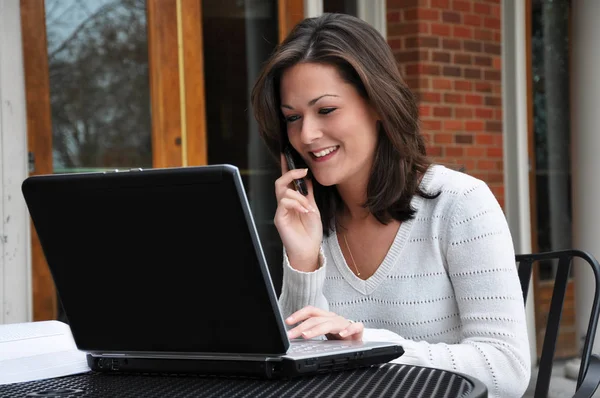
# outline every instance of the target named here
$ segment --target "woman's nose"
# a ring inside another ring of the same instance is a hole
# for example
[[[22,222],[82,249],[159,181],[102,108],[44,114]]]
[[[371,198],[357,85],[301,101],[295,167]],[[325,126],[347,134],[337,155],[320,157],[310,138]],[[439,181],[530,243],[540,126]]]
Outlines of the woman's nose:
[[[308,118],[304,118],[303,121],[302,128],[300,136],[301,136],[301,140],[303,144],[310,144],[318,139],[322,136],[321,128],[318,123]]]

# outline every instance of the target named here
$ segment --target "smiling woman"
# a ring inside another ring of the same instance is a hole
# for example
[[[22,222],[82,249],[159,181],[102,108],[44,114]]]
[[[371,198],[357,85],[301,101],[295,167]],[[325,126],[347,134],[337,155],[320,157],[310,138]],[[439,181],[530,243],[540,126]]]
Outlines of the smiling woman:
[[[289,170],[282,161],[282,175],[275,183],[277,206],[274,221],[284,247],[282,291],[279,302],[289,328],[289,338],[318,338],[393,341],[402,345],[406,353],[395,362],[453,370],[472,375],[486,383],[491,397],[521,397],[527,386],[530,373],[529,346],[520,286],[514,262],[514,248],[504,213],[485,182],[429,161],[420,132],[416,100],[403,80],[389,46],[376,30],[358,18],[341,14],[326,14],[301,21],[269,58],[253,88],[252,101],[260,132],[275,159],[281,159],[282,143],[289,142],[308,168]],[[292,180],[308,176],[306,197],[293,189]]]

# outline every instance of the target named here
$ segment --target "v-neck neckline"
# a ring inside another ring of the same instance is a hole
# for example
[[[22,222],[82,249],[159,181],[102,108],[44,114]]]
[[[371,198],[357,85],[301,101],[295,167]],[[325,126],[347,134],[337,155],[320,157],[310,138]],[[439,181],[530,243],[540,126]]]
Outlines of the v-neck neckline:
[[[391,246],[375,273],[365,280],[360,278],[353,273],[349,267],[344,257],[338,240],[336,231],[333,230],[328,241],[334,262],[338,270],[344,279],[357,291],[365,295],[371,294],[386,278],[396,263],[409,236],[413,220],[409,220],[401,223]]]
[[[343,255],[339,242],[336,231],[334,226],[327,240],[334,263],[342,276],[355,290],[364,295],[372,294],[376,289],[388,276],[390,272],[398,262],[402,252],[405,247],[414,223],[415,218],[402,222],[398,230],[391,246],[375,273],[365,280],[361,279],[352,272],[347,263]],[[435,166],[431,165],[426,172],[420,184],[421,189],[427,192],[427,188],[433,177]],[[411,207],[418,213],[424,199],[418,195],[414,195],[411,201]]]

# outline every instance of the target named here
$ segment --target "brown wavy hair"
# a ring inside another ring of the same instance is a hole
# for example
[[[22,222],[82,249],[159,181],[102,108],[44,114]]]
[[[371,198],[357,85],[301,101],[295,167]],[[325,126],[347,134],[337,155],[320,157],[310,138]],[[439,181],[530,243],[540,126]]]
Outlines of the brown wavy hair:
[[[396,61],[387,42],[372,26],[358,18],[344,14],[327,13],[318,17],[305,19],[295,26],[288,36],[276,49],[264,65],[251,93],[251,103],[261,136],[272,154],[279,163],[282,146],[287,140],[287,129],[280,107],[280,79],[286,69],[299,63],[319,63],[335,66],[343,79],[354,87],[374,108],[381,120],[377,122],[379,135],[373,164],[367,188],[367,199],[364,205],[381,223],[386,224],[392,219],[402,222],[414,217],[415,211],[409,204],[415,193],[426,198],[433,198],[439,195],[422,192],[419,187],[419,177],[425,173],[431,162],[427,157],[424,140],[419,128],[418,109],[415,97],[400,75]],[[325,235],[329,235],[335,224],[335,215],[344,205],[336,188],[323,186],[313,179],[315,199],[320,211]]]

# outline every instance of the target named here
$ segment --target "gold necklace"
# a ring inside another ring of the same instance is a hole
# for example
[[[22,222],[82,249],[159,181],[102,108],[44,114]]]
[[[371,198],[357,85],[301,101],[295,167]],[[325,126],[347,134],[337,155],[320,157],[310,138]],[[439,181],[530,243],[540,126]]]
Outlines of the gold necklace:
[[[346,233],[343,233],[345,244],[349,253],[354,266],[358,277],[359,276],[362,275],[361,274],[357,266],[352,253],[348,244],[346,236]]]

